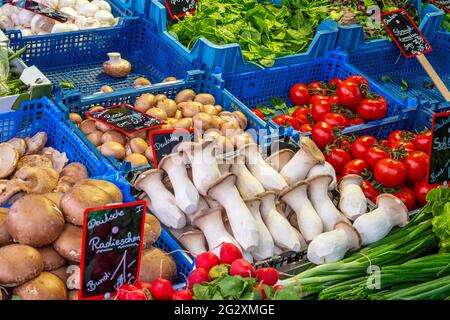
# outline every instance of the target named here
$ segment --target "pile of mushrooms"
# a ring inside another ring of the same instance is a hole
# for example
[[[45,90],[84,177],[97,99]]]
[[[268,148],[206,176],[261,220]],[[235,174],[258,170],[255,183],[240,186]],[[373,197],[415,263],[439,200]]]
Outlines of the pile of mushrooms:
[[[48,135],[44,132],[40,132],[30,138],[15,138],[0,144],[0,206],[11,205],[9,209],[0,207],[0,292],[15,295],[24,300],[77,299],[79,284],[79,266],[81,251],[83,217],[85,209],[122,202],[122,193],[116,185],[108,181],[88,179],[87,167],[80,163],[68,163],[67,155],[49,147],[45,147]],[[144,249],[152,249],[152,245],[160,236],[160,224],[154,216],[147,215],[144,238]],[[159,265],[155,269],[160,270]]]
[[[204,93],[196,94],[192,89],[186,89],[181,91],[172,99],[163,94],[154,95],[149,93],[139,96],[136,100],[134,107],[140,111],[167,123],[153,130],[184,129],[196,129],[196,134],[208,138],[214,138],[220,142],[220,148],[225,152],[233,151],[245,142],[246,137],[242,134],[247,126],[247,118],[242,112],[238,111],[231,112],[223,111],[221,106],[216,104],[216,99],[210,94]],[[90,119],[83,120],[80,114],[70,113],[70,119],[81,131],[94,146],[106,157],[112,157],[119,161],[130,162],[132,167],[141,167],[153,162],[153,154],[149,145],[148,132],[142,132],[128,136],[100,122]],[[95,106],[88,110],[92,112],[104,110],[102,106]],[[166,81],[173,81],[171,78]]]
[[[222,140],[217,136],[207,137],[198,142],[185,142],[180,145],[179,152],[163,157],[159,168],[142,173],[134,184],[136,188],[145,192],[149,208],[161,222],[171,228],[172,232],[189,251],[196,255],[208,250],[218,253],[223,242],[230,242],[238,246],[246,258],[259,261],[287,251],[300,251],[308,245],[308,259],[316,264],[337,261],[343,258],[347,251],[359,249],[363,245],[372,243],[385,237],[393,227],[406,225],[408,218],[407,210],[400,200],[385,194],[379,196],[376,210],[367,213],[367,201],[361,190],[362,179],[358,176],[346,176],[337,184],[336,175],[332,166],[324,160],[323,154],[309,138],[302,137],[299,142],[300,149],[295,153],[291,150],[280,150],[264,160],[259,148],[246,133],[241,134],[238,141],[244,141],[232,156],[225,155],[221,148]],[[338,187],[340,192],[338,206],[334,203],[330,192]]]

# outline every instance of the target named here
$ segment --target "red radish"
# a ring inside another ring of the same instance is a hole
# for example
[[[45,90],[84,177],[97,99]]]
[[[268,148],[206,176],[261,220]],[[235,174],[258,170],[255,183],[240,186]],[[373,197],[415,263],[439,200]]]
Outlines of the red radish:
[[[231,264],[234,260],[239,259],[243,257],[241,252],[239,248],[234,245],[230,243],[223,243],[220,250],[220,262],[224,264]]]
[[[146,289],[150,291],[151,291],[151,285],[150,283],[138,282],[140,283],[136,283],[136,287],[139,289],[144,290],[142,289]]]
[[[231,264],[230,273],[231,276],[239,275],[243,277],[254,277],[255,273],[254,267],[247,261],[246,260],[241,258],[236,260]]]
[[[266,300],[267,297],[266,296],[264,289],[264,285],[262,284],[256,284],[252,287],[259,290],[262,296],[262,300]]]
[[[213,266],[219,265],[220,261],[218,257],[213,253],[209,251],[197,255],[196,260],[196,267],[199,268],[203,268],[209,271]]]
[[[147,295],[143,292],[145,291],[139,290],[135,290],[137,291],[134,291],[126,293],[126,296],[125,300],[148,300]]]
[[[273,268],[262,268],[255,271],[258,282],[261,282],[267,285],[272,286],[276,284],[278,282],[279,278],[279,274],[277,270]]]
[[[127,300],[126,297],[127,293],[128,293],[139,290],[136,286],[129,284],[123,284],[118,290],[117,296],[116,296],[118,300]]]
[[[167,280],[162,278],[158,278],[151,283],[151,287],[150,291],[152,296],[154,300],[170,300],[175,291],[170,281]]]
[[[194,284],[200,284],[204,282],[210,282],[211,278],[208,271],[204,268],[196,268],[189,274],[188,279],[188,288],[192,288]]]
[[[192,292],[190,290],[184,289],[185,290],[180,290],[175,292],[173,295],[171,300],[193,300]]]
[[[276,291],[281,290],[285,288],[285,286],[281,285],[276,285],[273,287],[275,290]]]

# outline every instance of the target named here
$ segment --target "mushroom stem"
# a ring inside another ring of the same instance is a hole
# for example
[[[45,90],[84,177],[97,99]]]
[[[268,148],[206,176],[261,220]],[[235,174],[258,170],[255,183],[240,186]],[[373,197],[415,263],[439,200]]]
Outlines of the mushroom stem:
[[[253,199],[244,200],[251,213],[256,222],[256,224],[259,234],[259,239],[258,246],[252,251],[252,255],[255,260],[263,260],[272,257],[274,254],[274,242],[270,233],[263,221],[261,217],[260,208],[261,204],[261,200],[258,198],[251,198]]]
[[[193,214],[197,211],[199,203],[199,193],[188,177],[186,168],[183,157],[180,154],[176,153],[167,156],[162,159],[160,163],[160,168],[167,172],[174,191],[176,202],[180,209],[187,214]]]
[[[193,229],[192,227],[187,230],[183,229],[184,230],[178,230],[172,229],[171,231],[175,236],[188,251],[195,256],[207,251],[208,251],[206,246],[205,237],[201,231],[197,229]]]
[[[218,202],[224,207],[235,237],[244,250],[253,250],[258,244],[259,235],[255,220],[242,199],[235,185],[236,177],[233,173],[226,174],[208,189],[208,195]]]
[[[236,181],[236,186],[239,191],[241,195],[244,199],[249,199],[254,197],[259,194],[263,193],[265,191],[263,186],[258,180],[248,169],[245,164],[245,159],[243,155],[238,155],[235,159],[235,163],[231,167],[231,172],[235,174],[237,178]]]
[[[157,169],[149,170],[141,174],[135,182],[135,187],[139,190],[143,190],[147,195],[150,200],[148,204],[150,211],[164,224],[170,227],[177,229],[183,228],[186,224],[186,218],[182,211],[177,207],[174,195],[166,189],[161,179],[161,170]]]
[[[300,251],[302,246],[296,233],[294,229],[284,216],[281,215],[276,209],[275,199],[276,195],[275,192],[268,191],[258,195],[262,201],[260,210],[261,216],[271,235],[273,239],[276,246],[284,249],[291,250],[296,252]]]
[[[339,186],[340,196],[339,207],[343,214],[349,219],[353,221],[363,214],[367,211],[367,200],[361,188],[363,180],[359,175],[351,174],[343,177],[340,182]]]
[[[304,181],[300,181],[283,191],[280,195],[285,202],[295,211],[299,228],[301,233],[308,243],[318,235],[323,232],[323,226],[322,221],[307,196],[308,182]]]

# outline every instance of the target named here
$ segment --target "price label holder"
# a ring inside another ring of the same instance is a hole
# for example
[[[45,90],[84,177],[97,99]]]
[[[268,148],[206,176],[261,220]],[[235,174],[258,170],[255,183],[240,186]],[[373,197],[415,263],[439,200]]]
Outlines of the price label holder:
[[[432,144],[430,156],[430,163],[428,184],[436,184],[450,181],[450,111],[448,112],[438,113],[433,116],[432,137]]]
[[[44,5],[38,2],[31,0],[17,0],[15,1],[11,1],[10,4],[17,7],[21,8],[46,17],[57,21],[61,23],[65,23],[72,19],[76,18],[71,16],[70,16],[58,11]]]
[[[158,163],[166,156],[175,152],[178,152],[178,147],[182,142],[196,141],[196,137],[193,129],[176,129],[174,130],[157,130],[149,132],[150,146],[153,154],[154,164],[155,168],[158,168]]]
[[[188,14],[194,14],[197,8],[197,3],[201,0],[164,0],[164,2],[170,17],[172,20],[176,20],[184,17]]]
[[[429,2],[441,8],[445,11],[449,13],[450,13],[450,0],[429,0]]]
[[[145,200],[136,202],[87,209],[84,214],[81,260],[80,265],[80,288],[78,294],[79,300],[96,300],[112,298],[120,286],[126,283],[134,284],[138,278],[142,252],[146,206]]]
[[[166,124],[166,123],[157,119],[138,110],[127,104],[121,104],[109,107],[97,112],[88,112],[87,117],[105,124],[127,135],[131,135],[140,132],[149,130],[160,126]]]
[[[381,14],[383,24],[405,57],[408,58],[416,57],[420,63],[432,80],[446,101],[450,101],[450,93],[441,79],[424,54],[432,51],[432,47],[408,14],[405,9],[401,9]]]

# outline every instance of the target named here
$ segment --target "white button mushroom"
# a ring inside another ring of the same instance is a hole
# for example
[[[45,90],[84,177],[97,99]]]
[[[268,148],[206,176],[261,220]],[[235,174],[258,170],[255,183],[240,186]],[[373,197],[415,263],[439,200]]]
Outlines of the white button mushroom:
[[[31,21],[35,14],[32,12],[28,10],[23,9],[21,10],[20,11],[18,17],[18,23],[23,26],[27,28],[30,28],[31,26]]]
[[[110,5],[107,1],[101,0],[97,0],[92,2],[97,5],[101,10],[105,10],[109,12],[113,11],[112,10],[111,6]]]
[[[59,10],[62,14],[63,13],[72,17],[76,17],[78,16],[78,12],[74,9],[71,7],[63,7]]]
[[[114,16],[108,11],[104,10],[100,10],[95,13],[94,17],[101,25],[106,26],[110,26],[114,24],[115,22]]]
[[[78,10],[80,15],[82,15],[86,17],[94,17],[97,12],[99,11],[99,7],[95,4],[90,2],[88,2],[80,5]]]

